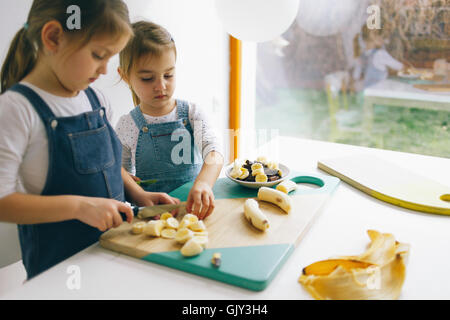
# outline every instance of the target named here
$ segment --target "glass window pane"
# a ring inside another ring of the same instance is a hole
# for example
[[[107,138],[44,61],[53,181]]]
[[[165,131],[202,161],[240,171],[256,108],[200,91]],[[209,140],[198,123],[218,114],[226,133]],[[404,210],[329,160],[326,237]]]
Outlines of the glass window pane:
[[[371,147],[446,157],[450,157],[450,1],[398,0],[358,1],[331,1],[321,0],[312,5],[300,5],[298,18],[283,35],[275,40],[257,45],[255,118],[255,129],[278,129],[280,135],[308,138]]]

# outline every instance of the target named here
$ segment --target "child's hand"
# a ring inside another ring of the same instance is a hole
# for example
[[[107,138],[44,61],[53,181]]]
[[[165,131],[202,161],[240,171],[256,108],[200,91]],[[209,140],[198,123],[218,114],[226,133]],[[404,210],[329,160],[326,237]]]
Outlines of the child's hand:
[[[203,219],[210,215],[213,211],[215,206],[214,203],[214,196],[210,185],[201,181],[197,181],[199,182],[195,182],[189,193],[186,205],[186,210],[189,214],[191,212],[196,215],[197,215],[199,219]]]
[[[150,192],[142,191],[137,195],[133,198],[135,205],[136,205],[140,207],[151,206],[159,204],[179,204],[180,200],[176,198],[170,196],[166,193],[156,192]]]
[[[136,182],[138,182],[142,180],[136,176],[135,176],[131,174],[129,174],[132,179]]]
[[[80,197],[79,208],[75,217],[80,221],[100,230],[103,231],[120,226],[122,224],[123,220],[120,212],[124,213],[127,218],[127,222],[131,223],[133,216],[133,212],[130,206],[125,203],[112,199],[88,197]]]

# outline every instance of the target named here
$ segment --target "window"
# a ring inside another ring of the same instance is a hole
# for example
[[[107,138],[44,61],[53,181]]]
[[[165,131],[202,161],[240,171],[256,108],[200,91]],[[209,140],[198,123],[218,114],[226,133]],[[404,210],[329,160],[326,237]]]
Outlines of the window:
[[[444,157],[450,157],[450,2],[430,0],[378,0],[374,1],[336,1],[333,8],[323,8],[301,5],[297,19],[284,34],[275,40],[254,45],[248,44],[245,50],[257,63],[243,57],[243,65],[247,72],[253,73],[255,83],[254,96],[247,93],[253,88],[243,88],[243,94],[247,95],[242,104],[254,100],[254,111],[250,107],[242,117],[248,119],[247,123],[254,124],[254,132],[277,130],[279,135],[314,139]],[[374,5],[379,8],[380,28],[371,29],[367,28],[374,11],[367,10]]]

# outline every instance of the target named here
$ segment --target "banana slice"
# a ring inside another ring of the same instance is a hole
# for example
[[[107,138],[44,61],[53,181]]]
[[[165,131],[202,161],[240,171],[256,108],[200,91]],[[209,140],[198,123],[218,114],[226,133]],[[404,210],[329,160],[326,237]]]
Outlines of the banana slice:
[[[173,215],[171,213],[167,212],[164,213],[160,215],[160,220],[167,220],[169,218],[173,217]]]
[[[133,234],[141,234],[143,232],[146,225],[146,223],[145,221],[141,221],[133,224],[132,229],[133,230],[131,230]]]
[[[208,242],[208,237],[206,236],[194,236],[192,239],[201,245],[202,245],[203,248],[205,248]]]
[[[266,201],[274,204],[278,206],[284,211],[288,214],[291,210],[292,205],[291,201],[291,198],[286,194],[278,190],[272,188],[264,187],[260,187],[257,196],[259,200]]]
[[[276,190],[278,190],[284,193],[288,194],[288,193],[297,189],[297,185],[294,181],[290,180],[286,180],[277,185]]]
[[[241,179],[245,179],[249,176],[249,172],[248,169],[244,168],[241,168],[241,175],[237,178]]]
[[[193,232],[194,234],[194,236],[208,236],[208,231],[204,230],[203,231],[199,231]]]
[[[257,174],[255,178],[255,181],[258,182],[267,182],[268,180],[267,174],[266,176],[263,172],[263,174]]]
[[[178,243],[182,243],[183,244],[192,238],[193,238],[194,234],[192,230],[185,228],[180,228],[176,233],[174,238]]]
[[[257,157],[256,161],[258,162],[262,162],[260,163],[267,165],[267,161],[268,162],[266,157],[264,156],[260,156],[258,157]]]
[[[195,238],[192,238],[186,242],[183,246],[180,251],[183,256],[194,256],[200,254],[203,250],[203,246],[198,242],[193,239]]]
[[[161,237],[168,239],[174,239],[176,234],[177,234],[177,230],[176,230],[172,228],[164,228],[161,232]]]
[[[162,230],[164,226],[164,222],[161,220],[151,220],[145,225],[144,232],[145,234],[151,236],[159,237],[161,234],[161,230]]]
[[[252,171],[252,176],[255,176],[259,174],[265,174],[264,171],[264,169],[263,168],[259,168]]]
[[[177,219],[173,217],[170,217],[165,220],[165,226],[168,228],[177,229],[179,227],[179,223]]]
[[[279,168],[279,167],[278,163],[273,161],[269,161],[267,165],[269,169],[276,170],[280,169]]]
[[[263,165],[260,163],[255,163],[251,165],[251,170],[253,171],[259,169],[263,169]]]
[[[247,199],[244,204],[244,214],[248,221],[249,220],[252,225],[258,229],[264,231],[269,228],[269,223],[267,218],[264,214],[259,208],[258,203],[256,200],[252,199]]]
[[[187,227],[193,231],[198,232],[207,230],[206,229],[206,227],[203,221],[201,220],[199,220],[191,224]]]

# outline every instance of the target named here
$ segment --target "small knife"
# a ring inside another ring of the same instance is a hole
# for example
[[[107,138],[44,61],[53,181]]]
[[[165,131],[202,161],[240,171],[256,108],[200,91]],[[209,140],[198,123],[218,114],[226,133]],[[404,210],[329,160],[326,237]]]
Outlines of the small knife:
[[[181,202],[178,204],[168,204],[158,205],[143,207],[132,206],[132,208],[134,216],[136,216],[141,219],[146,218],[153,217],[161,214],[165,212],[170,212],[175,209],[184,208],[185,208],[186,204],[186,202]],[[124,213],[120,213],[124,221],[126,221],[126,216]]]

